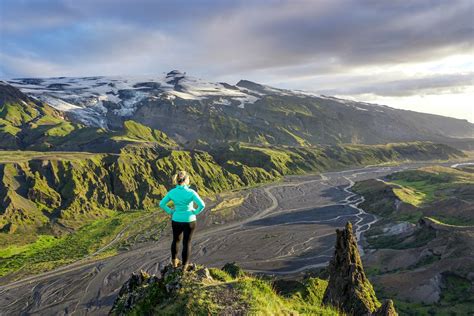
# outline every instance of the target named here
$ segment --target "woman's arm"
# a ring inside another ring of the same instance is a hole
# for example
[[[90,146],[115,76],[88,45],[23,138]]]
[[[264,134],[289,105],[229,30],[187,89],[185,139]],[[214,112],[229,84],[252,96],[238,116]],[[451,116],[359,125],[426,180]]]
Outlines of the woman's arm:
[[[204,202],[194,190],[193,192],[193,200],[197,205],[198,207],[192,212],[196,215],[197,215],[204,210],[205,206],[205,204]]]
[[[159,205],[165,212],[171,215],[172,215],[173,211],[174,210],[167,206],[167,205],[170,201],[171,200],[168,194],[160,201]]]

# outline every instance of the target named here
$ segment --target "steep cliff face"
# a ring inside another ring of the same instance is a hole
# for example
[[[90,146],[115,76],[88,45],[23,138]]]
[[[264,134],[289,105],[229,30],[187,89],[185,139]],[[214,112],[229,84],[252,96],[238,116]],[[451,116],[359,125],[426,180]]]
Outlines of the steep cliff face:
[[[337,307],[344,312],[353,315],[396,315],[392,302],[385,303],[382,307],[376,296],[372,285],[365,274],[355,238],[352,231],[352,225],[349,221],[344,229],[336,231],[337,237],[334,255],[330,262],[328,269],[330,276],[328,286],[324,295],[323,302]]]
[[[0,231],[10,233],[43,228],[52,225],[75,229],[86,219],[102,217],[110,210],[150,209],[155,207],[170,186],[170,178],[176,170],[182,169],[190,171],[194,186],[202,196],[277,179],[285,175],[371,164],[404,159],[419,159],[459,157],[463,154],[447,146],[428,143],[413,143],[372,146],[330,146],[306,148],[261,147],[244,144],[235,144],[208,152],[199,150],[190,151],[173,149],[173,142],[147,128],[148,133],[138,133],[150,137],[161,137],[161,143],[148,142],[125,146],[116,154],[103,154],[55,152],[2,152],[0,156]],[[129,128],[133,130],[145,128],[131,123]]]
[[[242,186],[244,182],[253,183],[267,180],[258,176],[248,179],[229,172],[218,165],[210,155],[204,152],[164,151],[160,148],[148,147],[126,147],[118,155],[96,154],[63,154],[58,157],[51,156],[41,159],[29,159],[22,162],[5,162],[0,164],[0,204],[3,210],[0,214],[0,223],[2,231],[12,233],[16,231],[34,230],[50,224],[59,224],[71,228],[77,228],[85,219],[105,216],[107,209],[121,210],[138,209],[149,209],[155,207],[170,186],[171,175],[178,169],[189,170],[193,178],[193,182],[201,194],[206,194],[228,190]]]

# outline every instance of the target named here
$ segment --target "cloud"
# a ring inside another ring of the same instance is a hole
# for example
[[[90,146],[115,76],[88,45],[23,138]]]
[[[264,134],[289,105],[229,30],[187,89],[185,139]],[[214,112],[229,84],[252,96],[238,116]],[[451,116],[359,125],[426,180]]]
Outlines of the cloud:
[[[322,71],[374,64],[388,64],[410,62],[435,58],[448,55],[455,51],[472,49],[473,24],[470,22],[472,17],[472,2],[468,1],[420,1],[408,3],[403,1],[385,2],[343,0],[336,1],[298,2],[299,6],[289,2],[276,6],[270,6],[263,12],[251,7],[237,10],[226,16],[213,17],[201,30],[201,36],[210,55],[219,62],[229,61],[231,66],[238,70],[270,69],[310,64]]]
[[[471,0],[448,1],[434,1],[422,0],[414,2],[400,1],[349,0],[315,1],[266,1],[258,2],[232,1],[157,1],[147,0],[125,1],[101,0],[10,1],[4,0],[2,6],[1,33],[7,43],[4,54],[17,55],[19,47],[34,51],[45,61],[61,63],[57,56],[73,56],[80,61],[86,53],[88,62],[95,55],[97,60],[120,60],[122,55],[113,53],[119,47],[118,42],[123,39],[123,47],[162,56],[147,43],[156,39],[152,36],[146,42],[143,35],[160,33],[163,37],[172,38],[175,46],[164,49],[173,51],[176,61],[186,66],[198,63],[215,75],[273,70],[278,71],[311,63],[312,70],[327,73],[361,65],[403,63],[449,55],[452,51],[472,50],[472,35],[474,30],[472,22],[473,5]],[[164,64],[145,58],[143,63]],[[65,45],[71,50],[65,53]],[[137,30],[133,34],[126,30]],[[110,46],[110,52],[103,49]]]
[[[472,62],[474,25],[471,21],[474,10],[474,3],[470,0],[457,0],[381,1],[377,0],[265,1],[224,1],[198,0],[194,1],[118,0],[0,0],[0,77],[105,75],[128,74],[132,75],[161,73],[173,69],[180,69],[205,78],[233,83],[243,78],[287,88],[299,88],[327,94],[347,95],[406,96],[421,94],[457,94],[473,83],[470,78],[474,72],[474,66]],[[450,57],[460,55],[457,61]]]
[[[352,95],[371,94],[381,96],[406,96],[430,94],[445,94],[461,92],[468,88],[473,86],[474,71],[469,73],[435,75],[415,78],[386,81],[382,80],[378,81],[373,81],[368,84],[364,83],[353,86],[343,86],[336,88],[324,90],[320,90],[320,93],[327,95]]]

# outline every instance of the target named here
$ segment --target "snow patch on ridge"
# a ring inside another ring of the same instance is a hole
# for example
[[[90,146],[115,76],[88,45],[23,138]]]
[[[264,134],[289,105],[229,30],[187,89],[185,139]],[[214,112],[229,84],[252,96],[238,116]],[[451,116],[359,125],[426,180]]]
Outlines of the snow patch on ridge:
[[[121,76],[30,78],[23,78],[6,81],[31,97],[49,104],[59,110],[70,113],[84,124],[107,128],[107,117],[115,115],[121,117],[129,117],[133,115],[143,102],[169,102],[175,104],[194,102],[202,103],[212,107],[219,106],[228,106],[243,109],[248,106],[267,96],[275,95],[284,97],[315,98],[328,99],[348,106],[360,111],[374,111],[383,112],[388,107],[325,96],[301,90],[281,89],[244,80],[239,81],[236,85],[208,82],[179,71],[175,70],[160,76]]]
[[[146,100],[158,102],[167,100],[172,102],[177,98],[186,101],[206,102],[208,100],[214,105],[231,106],[235,103],[241,109],[247,104],[251,104],[257,101],[259,94],[225,84],[208,82],[185,74],[178,71],[172,71],[165,75],[156,77],[144,76],[124,77],[120,76],[100,77],[66,77],[44,78],[39,79],[29,78],[12,79],[7,82],[18,88],[26,94],[39,100],[47,103],[59,110],[66,112],[74,112],[74,116],[87,125],[98,125],[102,127],[107,124],[105,117],[110,110],[115,116],[128,117],[133,115],[142,101]]]

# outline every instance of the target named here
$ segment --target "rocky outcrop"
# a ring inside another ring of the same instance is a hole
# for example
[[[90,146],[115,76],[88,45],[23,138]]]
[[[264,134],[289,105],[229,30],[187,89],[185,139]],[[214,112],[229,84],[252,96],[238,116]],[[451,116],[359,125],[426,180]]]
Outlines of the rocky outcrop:
[[[397,316],[398,314],[396,311],[392,300],[386,300],[382,305],[375,313],[374,315],[377,316]]]
[[[337,240],[335,253],[329,267],[329,282],[318,278],[310,278],[303,280],[274,280],[269,282],[244,271],[234,263],[226,263],[222,269],[208,268],[193,263],[184,274],[180,267],[174,268],[170,265],[165,266],[161,271],[160,277],[149,275],[142,271],[133,274],[120,290],[111,311],[111,315],[162,315],[166,314],[197,315],[203,314],[230,315],[247,315],[251,311],[258,314],[315,314],[332,315],[336,313],[334,307],[345,314],[352,315],[397,316],[397,313],[392,300],[387,300],[382,304],[377,300],[372,285],[365,275],[351,224],[347,223],[346,228],[341,231],[337,230]],[[271,307],[262,301],[272,301]]]
[[[212,282],[213,279],[208,269],[202,266],[191,264],[186,272],[183,273],[181,267],[175,268],[170,264],[161,269],[161,276],[151,275],[143,271],[133,273],[127,282],[122,286],[111,310],[110,315],[127,315],[133,310],[137,311],[137,307],[143,307],[147,310],[147,314],[150,314],[154,306],[158,306],[167,300],[177,295],[180,289],[190,284],[196,285],[201,283]],[[151,299],[154,302],[150,305],[147,305]]]
[[[334,255],[330,262],[328,269],[330,277],[323,299],[323,304],[333,305],[345,313],[352,315],[396,315],[393,303],[387,302],[381,305],[376,296],[372,285],[365,274],[357,245],[356,239],[352,231],[352,224],[348,222],[344,230],[336,230],[337,238]]]
[[[155,276],[151,276],[147,273],[142,270],[137,273],[133,273],[129,279],[121,288],[119,292],[118,297],[115,302],[114,307],[110,314],[123,315],[128,311],[138,302],[142,299],[146,292],[146,287],[151,287],[158,284],[159,279]]]

